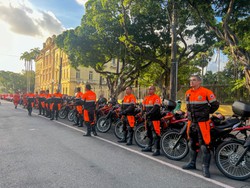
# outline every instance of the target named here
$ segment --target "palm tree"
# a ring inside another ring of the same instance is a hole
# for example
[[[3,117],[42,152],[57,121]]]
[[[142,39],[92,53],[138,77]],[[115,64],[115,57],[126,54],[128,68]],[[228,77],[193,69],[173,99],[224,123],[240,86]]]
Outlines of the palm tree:
[[[27,52],[27,51],[23,53],[22,54],[20,58],[20,60],[24,60],[25,62],[25,69],[27,77],[27,92],[30,92],[30,85],[31,73],[33,70],[33,65],[32,67],[33,62],[39,54],[40,52],[39,48],[33,48],[35,49],[31,49],[30,52]]]
[[[27,76],[27,84],[26,91],[29,92],[29,83],[28,85],[29,81],[28,71],[29,67],[29,53],[26,51],[23,53],[22,54],[20,57],[20,60],[24,60],[25,67],[25,71]]]
[[[38,48],[34,48],[30,50],[31,64],[31,69],[32,71],[32,66],[33,60],[35,60],[40,53],[40,49]]]

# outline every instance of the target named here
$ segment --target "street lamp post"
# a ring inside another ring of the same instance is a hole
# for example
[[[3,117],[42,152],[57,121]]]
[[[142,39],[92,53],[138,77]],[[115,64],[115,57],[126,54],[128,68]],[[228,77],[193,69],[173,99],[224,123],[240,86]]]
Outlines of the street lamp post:
[[[59,74],[59,80],[58,85],[58,89],[61,93],[61,86],[62,72],[62,57],[60,57],[60,61]]]
[[[51,91],[53,95],[54,92],[54,79],[52,79],[52,88]]]

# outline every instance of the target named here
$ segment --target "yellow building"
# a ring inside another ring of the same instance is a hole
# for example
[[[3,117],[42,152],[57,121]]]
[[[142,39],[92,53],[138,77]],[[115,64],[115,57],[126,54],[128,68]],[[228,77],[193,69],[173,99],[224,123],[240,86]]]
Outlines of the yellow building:
[[[59,82],[60,70],[60,65],[62,61],[61,74],[61,93],[66,94],[70,96],[74,96],[77,87],[81,87],[83,92],[86,83],[89,83],[91,86],[93,91],[95,91],[98,97],[102,92],[108,98],[108,88],[106,84],[106,80],[98,73],[95,72],[92,68],[80,67],[77,70],[71,67],[69,63],[69,60],[66,53],[65,53],[57,47],[54,41],[56,37],[55,35],[48,38],[44,44],[40,54],[37,58],[35,66],[36,67],[35,82],[35,91],[45,90],[49,89],[50,93],[54,93],[60,86]],[[114,65],[114,62],[110,62],[110,65],[107,66],[108,69],[113,69],[115,72],[116,68]]]

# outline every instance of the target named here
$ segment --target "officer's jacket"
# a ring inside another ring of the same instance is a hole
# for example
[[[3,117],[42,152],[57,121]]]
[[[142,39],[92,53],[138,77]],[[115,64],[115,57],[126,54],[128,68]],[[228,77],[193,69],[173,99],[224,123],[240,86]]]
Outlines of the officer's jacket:
[[[35,96],[36,98],[35,94],[31,93],[28,93],[26,97],[27,97],[28,102],[34,102],[35,100]]]
[[[150,95],[145,97],[143,103],[144,108],[146,112],[146,113],[150,120],[159,120],[161,119],[160,108],[161,104],[161,100],[159,96],[155,94],[154,95]]]
[[[54,93],[53,96],[53,102],[57,103],[61,103],[62,101],[62,96],[64,96],[60,93]]]
[[[42,93],[38,95],[38,98],[39,102],[44,102],[46,99],[45,93]]]
[[[195,89],[190,89],[186,92],[185,97],[186,95],[186,99],[188,118],[190,120],[193,122],[197,122],[208,121],[209,119],[209,115],[210,113],[214,113],[219,107],[219,103],[216,99],[215,95],[214,94],[211,90],[208,89],[203,87],[199,87],[198,89],[194,90]]]
[[[81,92],[77,92],[75,96],[75,104],[76,106],[80,106],[83,105],[83,101],[81,99],[83,95],[83,93]]]
[[[52,98],[52,95],[48,93],[49,94],[45,94],[46,101],[44,102],[48,103],[51,103],[52,101],[51,102]]]
[[[86,110],[95,110],[96,104],[96,95],[93,91],[89,90],[90,91],[86,91],[82,96],[82,99],[85,111]]]
[[[136,102],[136,99],[134,95],[132,94],[128,95],[125,95],[123,100],[122,107],[122,111],[127,115],[134,115],[134,111]]]

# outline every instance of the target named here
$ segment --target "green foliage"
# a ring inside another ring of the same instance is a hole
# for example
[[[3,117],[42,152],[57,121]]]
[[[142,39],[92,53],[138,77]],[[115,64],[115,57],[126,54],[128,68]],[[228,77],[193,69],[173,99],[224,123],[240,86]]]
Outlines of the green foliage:
[[[24,72],[20,74],[21,73],[16,73],[8,71],[0,71],[0,84],[1,88],[0,92],[3,93],[13,93],[17,90],[25,92],[27,88],[27,74],[28,73]],[[33,72],[32,71],[31,78],[31,86],[32,92],[34,89],[35,77],[35,73]]]

